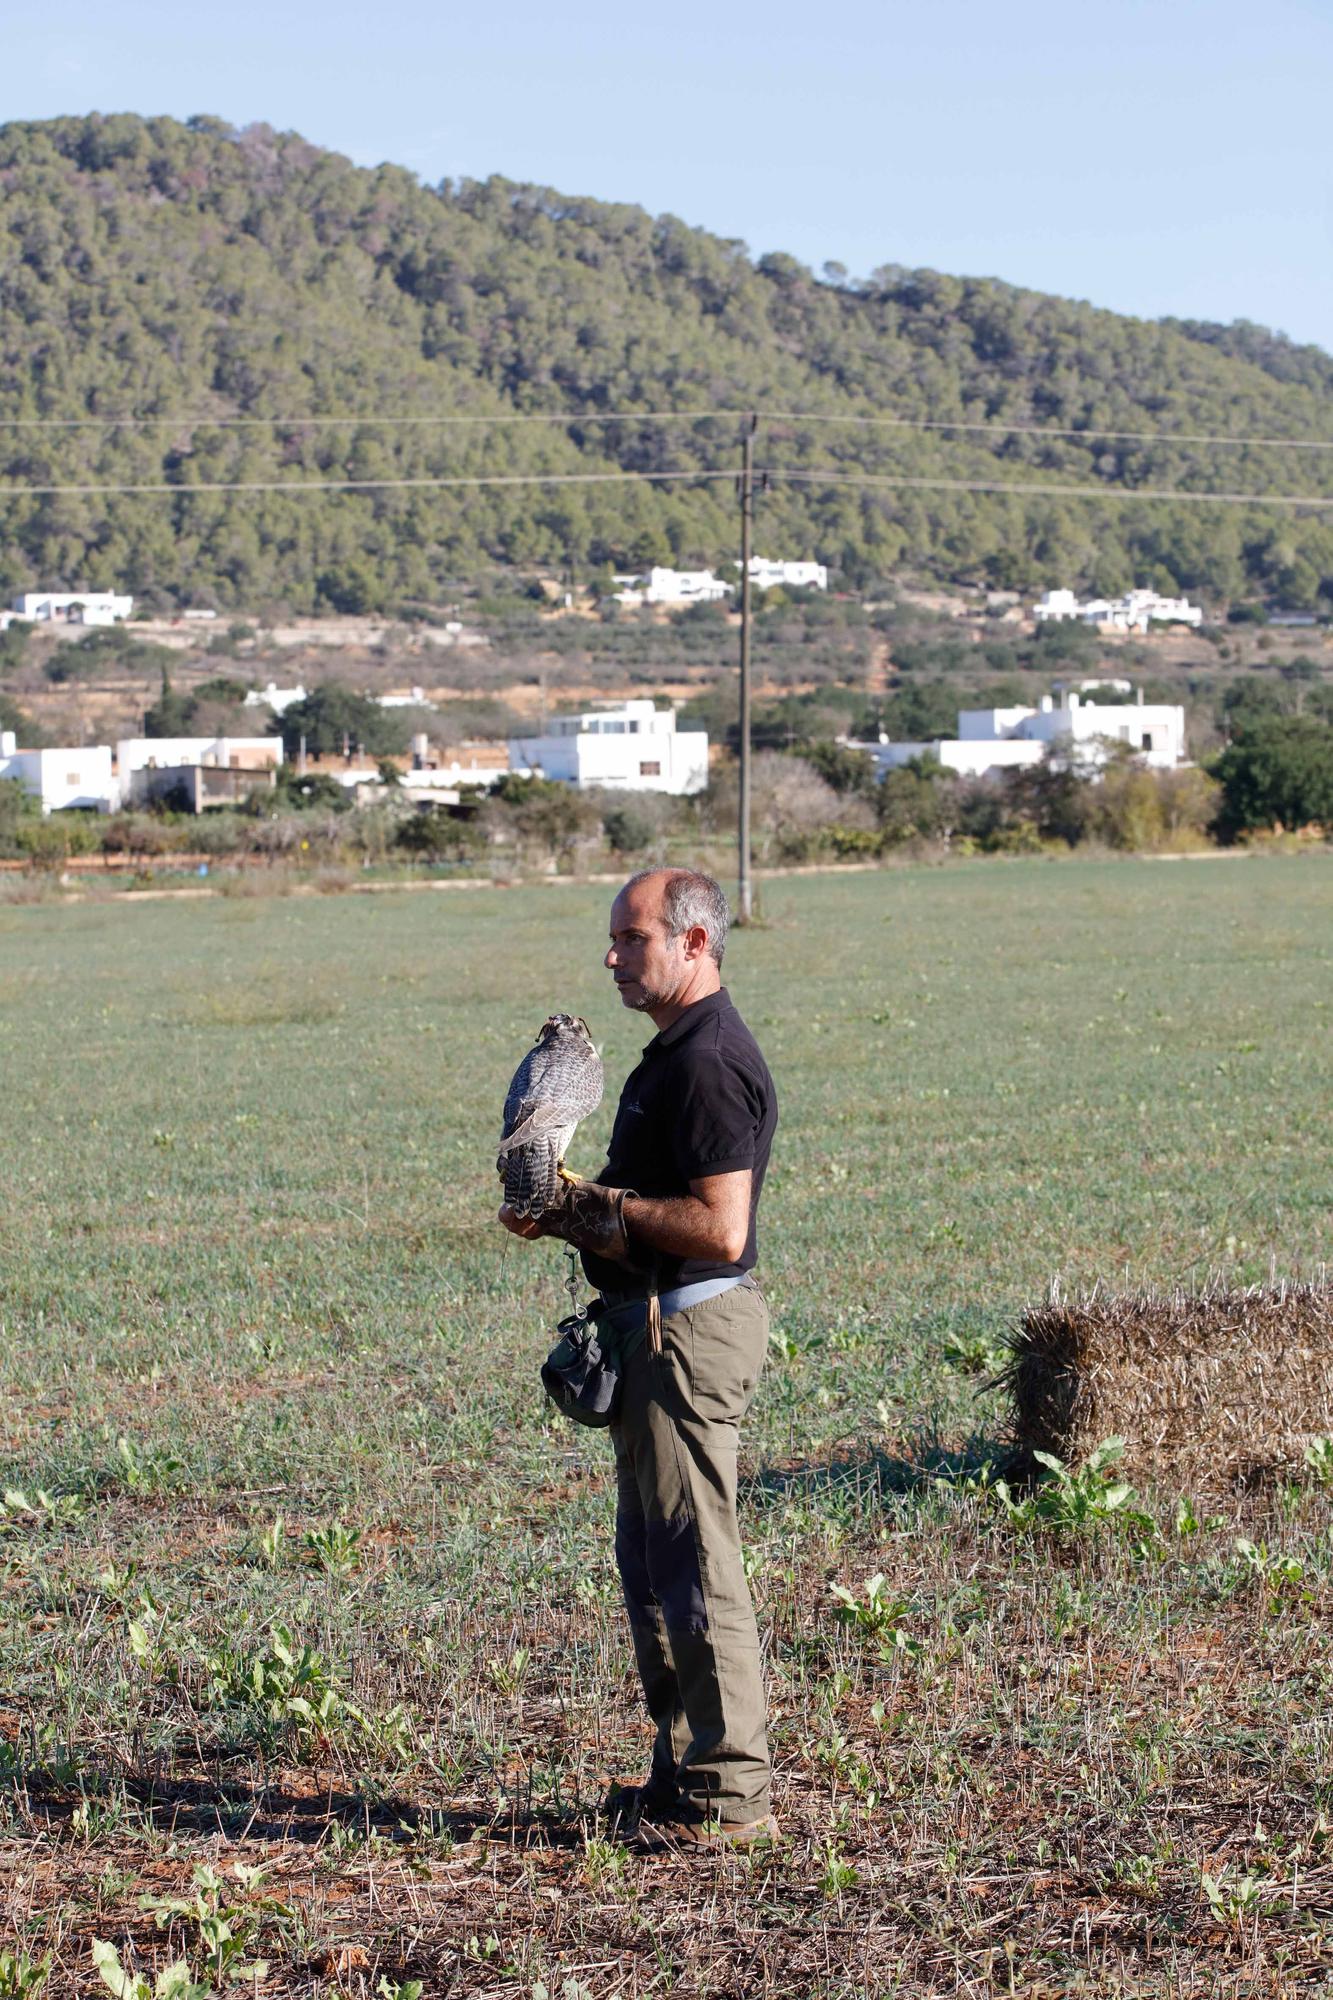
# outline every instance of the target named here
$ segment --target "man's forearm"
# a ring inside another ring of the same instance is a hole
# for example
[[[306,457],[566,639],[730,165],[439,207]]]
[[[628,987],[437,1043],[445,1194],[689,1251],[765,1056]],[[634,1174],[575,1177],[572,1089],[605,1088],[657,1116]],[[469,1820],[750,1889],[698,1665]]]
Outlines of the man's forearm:
[[[525,1237],[558,1236],[582,1250],[633,1269],[644,1267],[647,1252],[673,1257],[736,1264],[744,1255],[750,1232],[751,1170],[742,1168],[690,1181],[688,1194],[653,1199],[598,1181],[583,1181],[562,1187],[557,1198],[539,1217],[522,1217],[502,1206],[499,1219],[512,1233]]]
[[[737,1245],[735,1222],[693,1194],[658,1199],[629,1196],[624,1203],[624,1220],[631,1242],[672,1257],[735,1261],[744,1251],[744,1237]]]

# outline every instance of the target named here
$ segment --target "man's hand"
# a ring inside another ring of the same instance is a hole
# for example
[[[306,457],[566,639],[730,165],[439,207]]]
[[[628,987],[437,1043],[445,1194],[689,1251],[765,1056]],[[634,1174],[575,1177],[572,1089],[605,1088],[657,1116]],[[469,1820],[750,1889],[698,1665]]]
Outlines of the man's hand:
[[[502,1205],[498,1213],[498,1219],[503,1226],[512,1233],[526,1239],[535,1239],[546,1233],[543,1228],[541,1219],[522,1215],[506,1204]]]
[[[528,1240],[552,1235],[606,1260],[631,1265],[635,1262],[628,1240],[623,1211],[627,1191],[585,1180],[572,1185],[562,1182],[557,1200],[538,1217],[521,1216],[506,1205],[499,1210],[499,1220],[506,1229]]]

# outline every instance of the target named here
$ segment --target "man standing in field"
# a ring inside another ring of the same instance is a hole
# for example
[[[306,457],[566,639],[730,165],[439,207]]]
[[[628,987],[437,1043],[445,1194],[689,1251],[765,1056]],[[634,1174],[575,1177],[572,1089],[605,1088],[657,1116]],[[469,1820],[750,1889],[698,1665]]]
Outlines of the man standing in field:
[[[761,1052],[720,981],[728,918],[726,900],[714,879],[691,870],[659,868],[632,877],[613,901],[606,961],[624,1006],[648,1014],[658,1031],[624,1086],[602,1175],[569,1189],[560,1208],[535,1221],[501,1208],[500,1220],[518,1236],[560,1235],[580,1249],[585,1274],[621,1316],[623,1395],[613,1435],[617,1477],[616,1556],[648,1711],[657,1731],[647,1782],[615,1788],[609,1806],[626,1831],[692,1843],[743,1843],[775,1832],[757,1629],[743,1568],[736,1510],[738,1430],[756,1387],[767,1345],[768,1310],[755,1280],[756,1214],[777,1121],[776,1091]],[[655,1288],[660,1309],[660,1338],[647,1295]]]

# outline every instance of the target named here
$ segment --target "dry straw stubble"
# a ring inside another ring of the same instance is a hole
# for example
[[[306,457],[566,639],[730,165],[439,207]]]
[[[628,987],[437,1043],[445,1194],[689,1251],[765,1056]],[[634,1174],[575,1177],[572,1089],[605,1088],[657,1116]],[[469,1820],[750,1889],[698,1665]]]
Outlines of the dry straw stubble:
[[[1077,1301],[1057,1297],[1026,1311],[1012,1337],[1013,1358],[1001,1379],[1013,1396],[1013,1442],[1020,1456],[1042,1449],[1075,1466],[1109,1435],[1124,1439],[1124,1472],[1141,1480],[1170,1478],[1203,1489],[1249,1483],[1299,1467],[1310,1440],[1333,1433],[1333,1287],[1290,1284],[1187,1294],[1089,1295]]]

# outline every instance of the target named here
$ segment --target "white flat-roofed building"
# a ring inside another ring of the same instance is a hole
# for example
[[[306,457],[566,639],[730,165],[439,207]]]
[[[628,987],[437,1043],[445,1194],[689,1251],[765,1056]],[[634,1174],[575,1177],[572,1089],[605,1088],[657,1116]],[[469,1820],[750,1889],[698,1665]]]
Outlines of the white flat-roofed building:
[[[306,699],[307,691],[303,685],[281,688],[271,681],[264,689],[250,689],[244,696],[243,706],[249,708],[265,707],[280,717],[293,704]]]
[[[391,693],[372,698],[382,707],[387,709],[402,708],[420,708],[433,711],[437,708],[437,704],[426,697],[422,688],[414,685],[407,693]]]
[[[1151,769],[1175,769],[1185,757],[1185,712],[1182,705],[1136,702],[1108,703],[1086,698],[1081,691],[1059,685],[1035,707],[1008,707],[960,711],[957,738],[917,742],[870,742],[853,745],[873,756],[880,772],[929,756],[960,775],[979,776],[1040,762],[1049,750],[1076,751],[1081,761],[1094,767],[1105,762],[1115,746],[1122,746]],[[1129,692],[1129,682],[1111,683],[1113,690]]]
[[[733,591],[733,586],[717,577],[711,570],[679,571],[661,567],[650,569],[644,594],[646,603],[685,604],[720,601]]]
[[[70,808],[92,809],[104,812],[114,811],[118,798],[110,746],[101,745],[72,748],[18,749],[12,731],[0,734],[0,780],[17,780],[29,794],[39,800],[43,815]]]
[[[613,601],[625,607],[635,607],[647,604],[686,606],[696,603],[722,601],[735,587],[718,577],[710,570],[682,571],[656,566],[646,574],[616,574],[613,579],[620,587],[613,595]]]
[[[1086,697],[1079,690],[1057,685],[1052,694],[1043,697],[1039,708],[1009,708],[960,711],[959,738],[965,741],[994,743],[1006,740],[1032,741],[1042,745],[1073,744],[1089,752],[1091,761],[1098,761],[1099,745],[1124,744],[1152,768],[1173,769],[1185,758],[1185,712],[1182,705],[1136,702],[1108,703]],[[1118,683],[1118,691],[1129,691],[1126,683]]]
[[[446,750],[434,750],[425,732],[417,732],[412,741],[411,767],[400,774],[399,785],[407,796],[419,802],[435,799],[455,801],[462,790],[489,787],[510,768],[508,751],[495,743],[462,745]]]
[[[1042,763],[1047,747],[1038,741],[1015,739],[994,741],[947,739],[922,741],[895,741],[855,743],[850,746],[871,755],[876,765],[876,775],[882,777],[887,770],[901,767],[918,759],[937,761],[943,768],[961,776],[984,777],[996,772]]]
[[[1064,588],[1047,591],[1033,607],[1033,617],[1039,623],[1073,621],[1080,616],[1081,607],[1074,591]]]
[[[705,731],[677,731],[675,711],[657,709],[650,699],[640,699],[620,706],[551,719],[542,735],[509,740],[509,768],[518,775],[543,777],[570,783],[580,788],[634,789],[684,795],[704,790],[708,776],[708,738]]]
[[[161,790],[154,773],[197,768],[245,773],[270,774],[283,762],[282,742],[279,736],[267,735],[259,737],[201,737],[121,739],[116,745],[116,770],[121,804],[133,805]]]
[[[1082,622],[1103,630],[1146,634],[1153,624],[1181,624],[1196,628],[1203,622],[1203,610],[1182,597],[1175,598],[1162,596],[1152,590],[1132,590],[1121,597],[1109,600],[1091,600],[1083,606],[1080,615]]]
[[[1016,707],[960,711],[958,717],[958,737],[963,740],[991,742],[1021,733],[1021,724],[1037,712],[1025,705]]]
[[[813,561],[791,561],[752,557],[749,564],[750,579],[753,587],[763,589],[783,587],[804,589],[811,588],[826,591],[828,586],[828,572],[826,566]]]
[[[13,601],[13,610],[21,618],[37,622],[63,622],[88,626],[108,626],[130,619],[134,602],[133,596],[107,592],[82,591],[57,593],[39,591],[19,594]]]
[[[1203,610],[1182,597],[1165,597],[1153,590],[1140,588],[1113,599],[1096,598],[1080,601],[1070,589],[1049,590],[1034,606],[1033,615],[1038,623],[1079,621],[1105,631],[1146,633],[1153,624],[1182,624],[1195,628],[1203,623]]]
[[[438,798],[445,802],[455,802],[462,791],[488,788],[509,769],[507,763],[484,768],[469,764],[454,763],[422,769],[413,769],[403,772],[399,780],[399,788],[411,799],[425,801]]]

